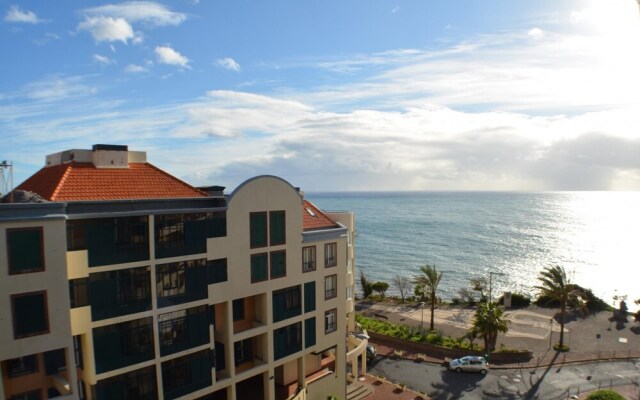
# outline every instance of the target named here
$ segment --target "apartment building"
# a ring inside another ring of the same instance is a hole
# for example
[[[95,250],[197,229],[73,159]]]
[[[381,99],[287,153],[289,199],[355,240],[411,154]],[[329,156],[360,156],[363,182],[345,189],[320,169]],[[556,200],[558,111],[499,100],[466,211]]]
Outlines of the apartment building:
[[[324,212],[305,199],[302,192],[276,176],[261,176],[247,180],[227,196],[220,187],[194,188],[146,162],[146,153],[131,151],[125,146],[96,145],[90,150],[70,150],[46,156],[46,166],[16,188],[16,193],[27,193],[30,203],[0,204],[0,319],[5,321],[0,329],[2,377],[0,399],[43,399],[48,398],[93,399],[325,399],[330,395],[346,398],[346,379],[365,367],[364,344],[347,336],[354,330],[354,215],[348,212]]]

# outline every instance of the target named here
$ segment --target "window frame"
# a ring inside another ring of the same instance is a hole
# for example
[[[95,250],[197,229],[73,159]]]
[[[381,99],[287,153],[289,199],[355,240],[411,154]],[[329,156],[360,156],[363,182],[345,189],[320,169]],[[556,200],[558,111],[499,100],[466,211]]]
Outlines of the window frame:
[[[337,242],[334,242],[330,243],[326,243],[324,246],[324,252],[325,266],[326,268],[333,267],[337,266],[337,258],[338,260],[337,251]],[[333,257],[329,258],[329,254],[333,254]]]
[[[45,289],[40,291],[36,291],[24,293],[14,294],[10,296],[12,315],[12,319],[14,335],[14,339],[19,339],[46,334],[50,333],[50,328],[48,308],[48,303],[47,292]],[[16,323],[16,309],[15,300],[22,297],[36,296],[38,295],[42,295],[43,303],[43,308],[44,314],[43,316],[45,321],[46,329],[41,331],[26,333],[28,334],[18,334],[17,329],[18,327]]]
[[[39,371],[38,358],[37,354],[28,355],[6,360],[5,369],[6,367],[6,373],[8,378],[15,378],[20,376],[27,375],[35,373]]]
[[[327,300],[332,299],[337,297],[337,287],[338,285],[337,274],[335,274],[331,275],[325,276],[324,282],[325,288],[325,297],[324,295],[325,300]],[[327,285],[328,282],[331,282],[332,288],[328,288]]]
[[[32,227],[10,228],[6,229],[7,260],[9,275],[16,275],[39,272],[42,272],[46,270],[44,248],[44,230],[42,226],[38,226],[36,227]],[[13,261],[11,238],[12,234],[16,232],[25,232],[27,231],[37,231],[39,238],[39,250],[40,254],[39,261],[40,265],[34,268],[22,269],[15,269],[12,267]]]
[[[325,334],[331,333],[337,331],[337,327],[338,323],[337,318],[337,308],[333,308],[333,309],[325,311],[325,328],[324,330]],[[330,320],[330,316],[331,317],[333,318],[333,322],[331,324]]]
[[[311,272],[316,270],[316,259],[317,261],[316,254],[317,254],[315,245],[311,246],[307,246],[302,248],[302,271],[303,273],[307,272]],[[307,260],[306,254],[308,250],[311,254],[311,260]],[[305,267],[310,264],[312,268]]]

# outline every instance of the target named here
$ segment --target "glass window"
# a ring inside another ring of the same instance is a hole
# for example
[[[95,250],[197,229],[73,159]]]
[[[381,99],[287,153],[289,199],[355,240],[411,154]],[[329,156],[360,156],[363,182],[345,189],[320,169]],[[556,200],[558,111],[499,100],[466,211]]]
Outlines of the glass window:
[[[34,228],[26,228],[6,229],[7,245],[9,268],[9,275],[43,271],[45,268],[43,238],[43,227],[36,227]]]
[[[70,302],[71,308],[83,307],[89,305],[88,292],[88,278],[81,278],[69,280]]]
[[[235,366],[237,367],[243,363],[248,362],[253,360],[253,338],[250,338],[240,341],[234,343],[234,350]]]
[[[96,400],[109,400],[113,399],[124,400],[152,400],[157,398],[156,371],[154,366],[144,368],[115,376],[100,381],[93,387],[95,391],[93,397]]]
[[[305,320],[305,348],[308,347],[312,346],[316,344],[316,318],[314,317]]]
[[[40,389],[39,389],[11,396],[8,400],[41,400],[41,393]]]
[[[186,264],[182,262],[177,263],[163,264],[156,266],[157,293],[158,297],[168,297],[185,294],[186,288],[186,281],[185,276]]]
[[[325,300],[333,298],[337,296],[337,275],[332,275],[325,277]]]
[[[333,310],[326,311],[325,314],[325,333],[329,333],[337,330],[337,309],[331,309]]]
[[[269,211],[270,235],[270,245],[272,246],[284,244],[286,243],[286,224],[285,211]]]
[[[274,358],[279,359],[295,353],[302,350],[302,326],[301,322],[300,322],[274,330],[273,334],[274,346]]]
[[[239,299],[233,300],[232,306],[233,310],[233,321],[237,321],[242,320],[245,318],[245,303],[244,298]]]
[[[316,299],[315,288],[316,282],[312,281],[305,283],[304,288],[304,302],[305,300],[304,309],[305,312],[310,312],[316,310]]]
[[[206,298],[208,294],[207,287],[208,283],[207,270],[207,259],[196,259],[164,264],[160,264],[156,266],[156,289],[158,301],[158,307],[164,307],[199,300]]]
[[[38,362],[37,355],[33,354],[35,355],[30,355],[7,360],[5,366],[7,375],[12,378],[33,373],[38,372]]]
[[[253,248],[263,247],[267,246],[267,212],[251,212],[250,215],[250,247]]]
[[[260,253],[251,255],[251,282],[253,283],[268,280],[268,257],[267,253]]]
[[[185,309],[173,312],[158,315],[158,324],[160,340],[160,346],[170,346],[187,340],[187,322],[186,317],[187,313]]]
[[[316,268],[316,246],[311,246],[309,247],[303,247],[302,255],[303,271],[304,272],[314,271]]]
[[[286,276],[286,251],[282,250],[283,251],[270,252],[270,268],[271,266],[270,275],[271,279],[282,277]]]
[[[296,316],[301,315],[301,288],[299,284],[291,287],[279,290],[273,292],[273,320],[276,322]]]
[[[332,267],[337,265],[337,243],[328,243],[330,244],[325,244],[325,267]]]
[[[154,355],[153,319],[150,317],[93,328],[94,347],[96,372],[101,373],[153,359]]]
[[[89,274],[89,289],[88,293],[91,306],[92,320],[98,320],[145,311],[151,309],[151,289],[150,272],[148,267],[139,267],[130,269],[116,270]]]
[[[47,298],[46,291],[35,292],[11,295],[14,336],[15,339],[44,334],[49,333],[47,302]]]
[[[211,284],[225,282],[228,280],[227,269],[227,260],[225,257],[224,259],[210,260],[207,261],[207,271],[208,283]]]

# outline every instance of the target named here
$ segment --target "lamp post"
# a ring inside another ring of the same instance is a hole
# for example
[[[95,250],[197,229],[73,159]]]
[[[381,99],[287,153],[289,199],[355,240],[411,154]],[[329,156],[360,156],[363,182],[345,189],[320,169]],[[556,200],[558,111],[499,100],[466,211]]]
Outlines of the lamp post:
[[[505,275],[505,274],[500,272],[496,272],[490,271],[489,274],[490,277],[489,282],[489,293],[488,302],[491,303],[492,301],[492,277],[494,274],[497,275]]]

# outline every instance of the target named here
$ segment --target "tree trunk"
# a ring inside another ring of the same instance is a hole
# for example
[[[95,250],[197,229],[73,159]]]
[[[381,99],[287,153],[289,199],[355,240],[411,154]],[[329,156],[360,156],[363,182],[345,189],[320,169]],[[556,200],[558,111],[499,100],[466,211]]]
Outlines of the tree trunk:
[[[560,324],[560,330],[559,345],[560,349],[562,349],[564,345],[563,343],[564,339],[564,329],[565,317],[566,305],[566,301],[562,300],[564,301],[561,301]]]
[[[434,318],[435,302],[436,298],[434,293],[432,293],[431,298],[431,307],[430,326],[430,331],[433,331],[434,329]]]

